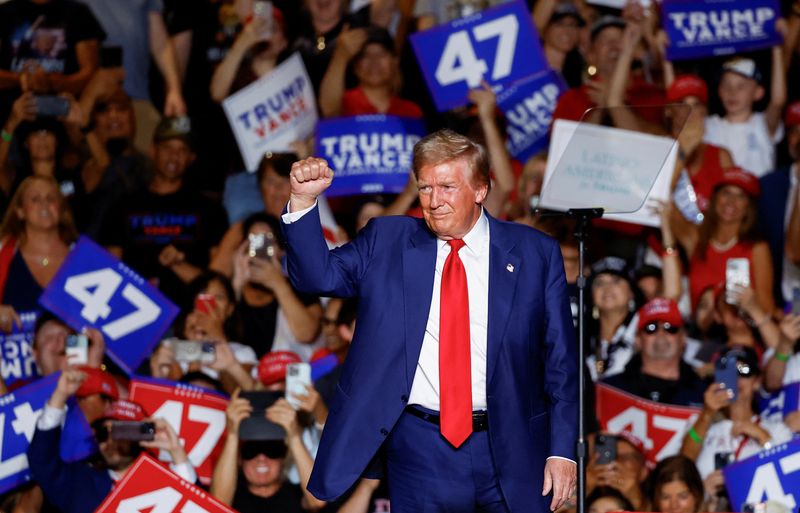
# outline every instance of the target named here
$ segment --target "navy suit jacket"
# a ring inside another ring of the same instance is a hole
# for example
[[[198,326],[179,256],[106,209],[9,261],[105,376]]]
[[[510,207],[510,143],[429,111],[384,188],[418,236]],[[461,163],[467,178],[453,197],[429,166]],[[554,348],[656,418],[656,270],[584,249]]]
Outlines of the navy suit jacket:
[[[354,337],[330,409],[308,488],[319,499],[331,500],[349,489],[362,475],[406,407],[421,348],[432,296],[438,240],[420,218],[388,217],[373,219],[351,243],[329,252],[323,237],[317,208],[283,228],[288,245],[288,272],[293,285],[301,291],[328,296],[360,298]],[[548,456],[574,457],[577,432],[577,371],[576,346],[560,248],[554,240],[531,228],[522,225],[502,222],[489,217],[490,243],[487,354],[487,404],[490,442],[503,493],[512,512],[545,512],[550,501],[541,497],[544,463]]]
[[[768,242],[772,258],[774,276],[773,283],[773,292],[777,306],[782,307],[785,302],[782,289],[783,271],[783,262],[785,251],[785,212],[790,184],[790,166],[785,166],[763,176],[760,180],[761,193],[758,208],[758,216],[760,231]]]

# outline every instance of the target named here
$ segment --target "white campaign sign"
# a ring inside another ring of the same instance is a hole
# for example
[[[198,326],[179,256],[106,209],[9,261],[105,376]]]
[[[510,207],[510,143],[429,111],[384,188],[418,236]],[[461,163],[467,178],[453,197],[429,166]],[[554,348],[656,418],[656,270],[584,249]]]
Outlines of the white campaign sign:
[[[559,119],[553,123],[550,148],[540,203],[541,207],[564,211],[570,208],[605,208],[607,212],[602,218],[650,226],[660,227],[660,218],[651,208],[656,201],[666,201],[669,196],[669,189],[677,155],[677,146],[672,139],[621,129]],[[638,205],[656,171],[658,175],[641,208],[635,212],[625,213],[624,205]],[[555,183],[549,184],[557,169],[559,174]],[[576,132],[581,139],[572,141]]]
[[[290,152],[290,144],[307,138],[312,134],[318,118],[314,90],[299,53],[295,53],[271,72],[224,100],[223,107],[233,132],[248,171],[254,172],[265,152]]]

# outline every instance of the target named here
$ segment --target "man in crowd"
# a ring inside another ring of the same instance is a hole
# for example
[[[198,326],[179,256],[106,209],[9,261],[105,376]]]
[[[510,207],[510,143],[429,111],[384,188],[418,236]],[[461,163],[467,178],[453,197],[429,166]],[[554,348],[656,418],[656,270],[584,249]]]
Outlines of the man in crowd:
[[[685,346],[685,336],[682,319],[676,303],[672,299],[656,298],[647,303],[640,309],[636,340],[639,350],[630,360],[622,373],[607,378],[602,382],[648,400],[677,405],[702,405],[706,386],[690,366],[683,361],[683,353]]]
[[[187,118],[165,118],[156,129],[153,147],[154,176],[146,190],[126,196],[111,210],[100,238],[102,243],[144,277],[155,282],[164,293],[180,303],[186,294],[186,284],[199,275],[208,264],[214,249],[227,227],[227,219],[224,210],[216,203],[185,185],[185,174],[194,158],[191,143],[191,130]]]
[[[574,491],[576,471],[574,452],[577,401],[574,335],[560,250],[557,242],[525,226],[500,223],[484,213],[482,205],[490,188],[486,150],[460,135],[445,129],[423,138],[414,148],[413,162],[424,219],[385,217],[372,220],[353,242],[329,254],[322,232],[316,198],[330,186],[334,174],[323,159],[310,158],[294,164],[291,176],[291,198],[283,222],[288,244],[288,273],[299,289],[323,295],[360,296],[357,329],[331,407],[309,487],[316,497],[328,500],[341,495],[361,477],[382,446],[385,451],[392,510],[398,512],[438,511],[541,512],[558,509]]]

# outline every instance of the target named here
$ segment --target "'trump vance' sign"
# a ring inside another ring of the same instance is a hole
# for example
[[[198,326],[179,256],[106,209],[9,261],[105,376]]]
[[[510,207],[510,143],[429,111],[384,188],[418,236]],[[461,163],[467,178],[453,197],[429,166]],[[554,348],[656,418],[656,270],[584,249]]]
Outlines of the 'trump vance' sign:
[[[316,100],[312,85],[299,54],[295,53],[270,73],[226,99],[222,104],[248,171],[255,171],[264,153],[289,151],[292,142],[304,139],[312,134],[317,120]]]
[[[326,192],[327,197],[367,193],[400,193],[406,185],[411,165],[413,147],[425,133],[424,125],[421,120],[382,115],[347,117],[320,121],[317,130],[317,146],[315,154],[327,160],[337,175],[331,186]]]
[[[663,0],[663,27],[669,38],[670,44],[667,48],[667,57],[671,60],[678,60],[746,52],[779,44],[781,40],[775,25],[780,13],[779,0]]]

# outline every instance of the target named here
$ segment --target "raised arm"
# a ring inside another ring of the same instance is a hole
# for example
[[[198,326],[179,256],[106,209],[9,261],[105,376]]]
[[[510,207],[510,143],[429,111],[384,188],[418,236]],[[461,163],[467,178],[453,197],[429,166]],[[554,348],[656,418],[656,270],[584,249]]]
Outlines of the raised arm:
[[[182,81],[175,50],[160,11],[150,11],[148,14],[150,51],[164,80],[166,92],[164,110],[165,116],[180,116],[186,114],[186,106],[183,98],[181,85]]]
[[[345,77],[348,64],[353,57],[361,50],[367,37],[367,31],[362,28],[344,30],[338,37],[331,60],[321,83],[319,97],[319,106],[323,117],[335,117],[341,115],[342,101],[345,90]]]
[[[235,390],[232,395],[226,411],[227,426],[225,443],[213,471],[211,484],[209,492],[223,503],[230,506],[232,502],[237,484],[239,443],[239,427],[242,420],[250,416],[253,409],[248,399],[239,398],[239,390]]]

